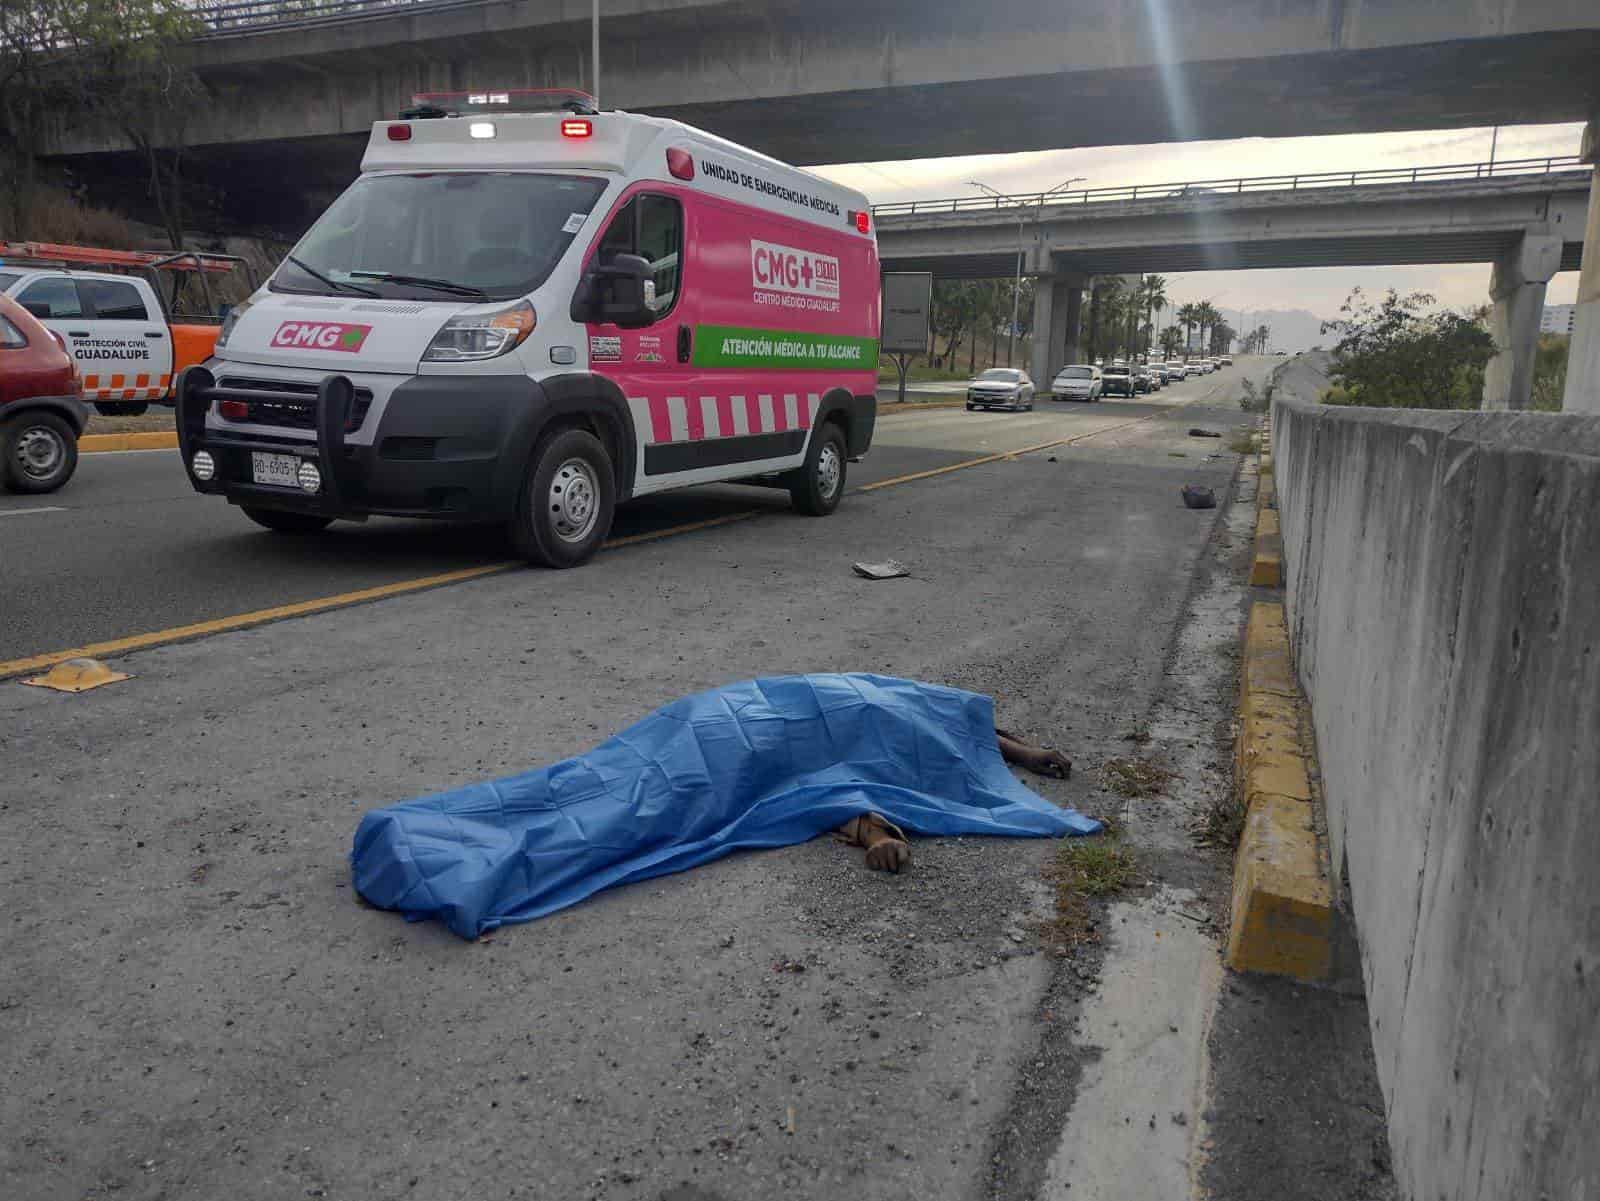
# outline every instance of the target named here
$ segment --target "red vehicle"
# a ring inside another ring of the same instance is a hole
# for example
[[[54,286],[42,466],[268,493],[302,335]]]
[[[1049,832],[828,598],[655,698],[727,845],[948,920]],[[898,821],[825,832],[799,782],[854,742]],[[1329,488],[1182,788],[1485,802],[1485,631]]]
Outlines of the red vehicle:
[[[88,410],[81,398],[81,381],[76,364],[59,338],[16,302],[0,294],[0,484],[13,492],[42,493],[53,491],[69,481],[78,463],[77,441],[87,422]]]

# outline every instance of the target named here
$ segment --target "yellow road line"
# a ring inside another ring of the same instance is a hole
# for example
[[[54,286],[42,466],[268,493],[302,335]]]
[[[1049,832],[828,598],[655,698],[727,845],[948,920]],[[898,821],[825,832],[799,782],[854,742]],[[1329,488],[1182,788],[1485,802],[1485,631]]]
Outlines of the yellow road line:
[[[742,521],[776,511],[772,509],[753,509],[688,523],[659,530],[609,539],[603,545],[605,549],[615,549]]]
[[[981,457],[861,485],[856,491],[865,492],[899,484],[941,475],[952,472],[1075,443],[1090,438],[1116,431],[1151,419],[1155,415],[1149,415],[1105,428]]]
[[[245,628],[283,619],[302,616],[495,574],[519,565],[513,562],[500,562],[306,601],[287,604],[222,618],[122,638],[0,663],[0,679],[30,671],[44,669],[69,659],[114,656],[152,647]]]
[[[97,453],[136,450],[175,449],[178,445],[176,432],[155,431],[84,435],[77,440],[80,453]]]
[[[520,561],[503,561],[249,612],[8,661],[0,661],[0,679],[45,669],[70,659],[111,657],[145,649],[248,628],[285,619],[301,617],[498,574],[523,565]],[[1153,414],[1110,427],[862,485],[854,491],[865,492],[957,471],[1081,441],[1150,420]],[[771,513],[773,509],[751,509],[638,534],[609,539],[603,544],[605,549],[616,549],[730,524]]]

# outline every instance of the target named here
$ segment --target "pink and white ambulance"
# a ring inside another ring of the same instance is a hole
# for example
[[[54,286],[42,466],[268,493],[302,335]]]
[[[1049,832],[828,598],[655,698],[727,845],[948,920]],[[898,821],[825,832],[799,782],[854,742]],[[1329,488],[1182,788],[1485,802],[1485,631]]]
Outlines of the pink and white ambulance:
[[[186,373],[179,386],[180,449],[195,489],[224,496],[260,524],[287,533],[319,530],[335,519],[383,515],[505,522],[520,553],[553,567],[580,564],[600,547],[617,503],[666,489],[737,479],[786,486],[800,512],[827,515],[842,499],[847,463],[865,455],[874,434],[879,322],[878,254],[864,196],[678,122],[592,108],[570,92],[557,99],[502,92],[422,97],[397,120],[375,124],[357,181],[325,212],[261,289],[227,318],[212,358]]]

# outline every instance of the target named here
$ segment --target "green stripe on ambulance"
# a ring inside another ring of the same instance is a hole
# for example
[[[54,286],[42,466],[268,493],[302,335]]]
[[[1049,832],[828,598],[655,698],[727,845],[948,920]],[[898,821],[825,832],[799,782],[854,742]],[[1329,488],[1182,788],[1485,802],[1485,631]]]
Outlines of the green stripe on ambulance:
[[[700,325],[696,329],[692,359],[693,366],[719,368],[768,368],[877,370],[878,344],[875,339],[847,336],[711,325]]]

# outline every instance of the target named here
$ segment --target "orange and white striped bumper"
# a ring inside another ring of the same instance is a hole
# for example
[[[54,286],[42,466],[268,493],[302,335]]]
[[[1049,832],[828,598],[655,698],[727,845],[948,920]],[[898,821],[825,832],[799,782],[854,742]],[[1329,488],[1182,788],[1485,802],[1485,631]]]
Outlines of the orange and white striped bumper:
[[[171,379],[170,374],[155,376],[144,374],[133,375],[84,375],[83,382],[83,399],[87,401],[149,401],[166,399]]]

